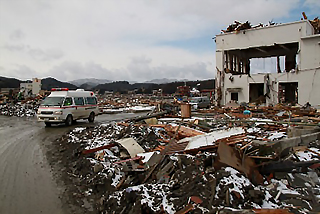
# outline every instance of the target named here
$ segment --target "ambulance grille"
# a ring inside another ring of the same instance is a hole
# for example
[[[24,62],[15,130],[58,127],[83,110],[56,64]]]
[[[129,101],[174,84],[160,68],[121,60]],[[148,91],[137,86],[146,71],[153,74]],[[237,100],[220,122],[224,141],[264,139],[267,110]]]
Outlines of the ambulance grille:
[[[41,114],[49,115],[53,114],[53,111],[41,111]]]

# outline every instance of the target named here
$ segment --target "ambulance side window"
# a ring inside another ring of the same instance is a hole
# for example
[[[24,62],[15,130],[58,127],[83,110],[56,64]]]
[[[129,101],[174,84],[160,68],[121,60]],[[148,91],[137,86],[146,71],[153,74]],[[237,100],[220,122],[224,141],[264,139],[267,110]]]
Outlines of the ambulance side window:
[[[76,105],[84,105],[84,101],[83,97],[74,97],[75,106]]]
[[[87,103],[87,104],[92,105],[96,105],[97,103],[97,101],[95,97],[86,97]]]
[[[64,106],[71,106],[72,104],[72,98],[71,97],[67,97],[64,102]]]

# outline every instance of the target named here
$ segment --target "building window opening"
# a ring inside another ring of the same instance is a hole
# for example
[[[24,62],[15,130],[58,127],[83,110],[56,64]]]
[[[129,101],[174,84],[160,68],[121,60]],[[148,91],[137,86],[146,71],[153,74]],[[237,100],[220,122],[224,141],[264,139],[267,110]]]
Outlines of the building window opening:
[[[279,57],[260,58],[254,58],[250,59],[251,71],[252,74],[259,73],[283,73],[285,70],[285,56],[277,56]]]
[[[278,44],[274,43],[274,45],[268,46],[255,47],[245,48],[247,49],[230,50],[224,51],[224,71],[227,73],[231,73],[237,75],[259,73],[278,73],[289,72],[298,68],[297,61],[298,51],[299,47],[299,43],[295,42],[294,43]]]
[[[231,95],[231,100],[236,101],[238,101],[238,93],[236,92],[232,92]]]
[[[259,104],[266,103],[266,97],[264,95],[264,83],[250,83],[249,88],[249,101],[250,103],[254,103]]]
[[[298,102],[298,82],[292,82],[288,83],[279,83],[279,103],[289,103],[293,105],[297,104]]]

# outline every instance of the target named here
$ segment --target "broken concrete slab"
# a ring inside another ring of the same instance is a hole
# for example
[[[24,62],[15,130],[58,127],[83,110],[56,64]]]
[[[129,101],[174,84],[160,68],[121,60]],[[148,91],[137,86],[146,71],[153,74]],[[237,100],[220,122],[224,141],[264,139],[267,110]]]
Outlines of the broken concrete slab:
[[[288,177],[288,180],[291,186],[296,187],[310,187],[310,186],[314,187],[319,184],[320,184],[320,181],[318,176],[316,172],[309,172],[305,173],[290,173]]]
[[[118,143],[126,149],[132,158],[136,156],[136,155],[140,153],[144,153],[146,151],[132,138],[127,138],[123,139],[116,141]]]
[[[215,145],[215,142],[220,139],[237,135],[245,133],[244,129],[240,127],[235,127],[237,128],[229,128],[231,129],[217,131],[211,132],[207,134],[196,136],[195,137],[185,138],[179,141],[178,142],[178,143],[189,142],[185,150],[189,150],[197,148],[206,146]]]
[[[303,145],[308,146],[309,144],[310,143],[320,139],[320,132],[315,132],[317,133],[313,133],[304,135],[298,137],[286,138],[280,140],[269,144],[272,149],[278,154],[279,154],[284,150],[287,148],[299,146]]]
[[[304,135],[310,134],[318,132],[320,132],[320,128],[316,127],[304,126],[290,126],[292,127],[288,127],[287,132],[288,138],[297,137]]]

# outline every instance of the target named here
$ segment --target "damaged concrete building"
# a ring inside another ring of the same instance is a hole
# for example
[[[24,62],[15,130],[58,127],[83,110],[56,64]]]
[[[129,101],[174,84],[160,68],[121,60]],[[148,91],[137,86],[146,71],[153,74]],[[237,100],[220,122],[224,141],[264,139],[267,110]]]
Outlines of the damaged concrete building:
[[[274,105],[278,103],[287,103],[304,105],[308,102],[315,107],[320,107],[320,36],[308,19],[294,22],[267,26],[247,29],[224,33],[216,36],[216,66],[217,71],[216,80],[216,99],[218,104],[224,105],[233,100],[239,103],[244,102],[259,102],[268,105]],[[253,68],[252,60],[259,58],[272,58],[276,61],[274,71],[270,70],[260,73]],[[280,57],[283,61],[283,71],[280,66]]]

